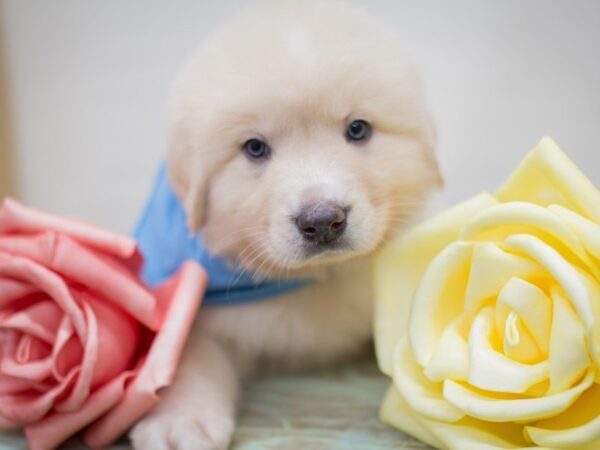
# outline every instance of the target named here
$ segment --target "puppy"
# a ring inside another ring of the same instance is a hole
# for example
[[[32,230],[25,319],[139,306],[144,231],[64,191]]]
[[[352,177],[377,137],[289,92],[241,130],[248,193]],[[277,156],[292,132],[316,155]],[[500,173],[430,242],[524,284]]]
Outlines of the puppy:
[[[261,3],[240,15],[213,36],[186,67],[176,86],[171,144],[168,157],[168,172],[171,185],[183,205],[191,230],[201,230],[203,243],[209,252],[261,280],[312,280],[302,287],[268,300],[232,306],[205,306],[198,315],[174,384],[163,393],[161,403],[134,427],[130,435],[135,449],[225,449],[229,444],[235,421],[235,409],[241,379],[266,370],[292,370],[330,364],[356,355],[369,347],[372,327],[371,254],[399,230],[421,209],[430,193],[442,183],[434,152],[434,133],[415,66],[394,35],[349,5],[314,1]]]

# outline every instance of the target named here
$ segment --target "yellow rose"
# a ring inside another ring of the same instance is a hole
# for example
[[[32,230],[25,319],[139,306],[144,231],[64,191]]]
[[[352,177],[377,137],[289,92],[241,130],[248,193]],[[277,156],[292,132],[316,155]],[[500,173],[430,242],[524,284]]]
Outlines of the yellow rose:
[[[600,193],[550,139],[545,137],[520,165],[507,183],[493,195],[483,194],[453,208],[409,232],[383,250],[375,264],[377,354],[381,369],[394,380],[381,408],[381,420],[439,449],[457,450],[500,449],[600,449]]]

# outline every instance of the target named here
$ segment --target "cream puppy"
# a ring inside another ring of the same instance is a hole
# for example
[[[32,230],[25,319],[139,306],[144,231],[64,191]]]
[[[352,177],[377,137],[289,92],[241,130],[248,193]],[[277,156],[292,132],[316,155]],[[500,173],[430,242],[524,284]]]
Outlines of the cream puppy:
[[[199,313],[174,384],[162,394],[162,402],[133,428],[131,436],[135,449],[227,449],[233,430],[240,379],[265,370],[290,370],[333,363],[364,351],[370,345],[372,314],[370,255],[414,216],[441,181],[434,152],[434,136],[417,71],[395,35],[348,5],[310,1],[261,3],[233,20],[206,42],[182,74],[176,88],[171,146],[168,161],[170,180],[187,213],[191,228],[202,231],[206,248],[260,279],[293,279],[311,277],[315,282],[301,289],[270,300],[237,306],[205,307]]]

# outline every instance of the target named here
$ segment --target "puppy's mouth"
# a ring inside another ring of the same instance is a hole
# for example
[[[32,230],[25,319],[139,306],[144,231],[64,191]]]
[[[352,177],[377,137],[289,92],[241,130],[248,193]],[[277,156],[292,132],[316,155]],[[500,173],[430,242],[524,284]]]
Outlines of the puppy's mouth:
[[[353,253],[353,249],[349,242],[345,239],[341,239],[330,242],[315,243],[311,242],[306,242],[302,244],[303,259],[308,262],[312,260],[329,258],[332,257],[342,257],[345,255],[349,256]]]
[[[340,241],[340,242],[319,245],[309,244],[303,244],[298,248],[293,256],[280,261],[285,267],[287,273],[293,277],[296,272],[302,273],[306,270],[337,263],[351,259],[357,255],[357,252],[353,251],[351,246]]]

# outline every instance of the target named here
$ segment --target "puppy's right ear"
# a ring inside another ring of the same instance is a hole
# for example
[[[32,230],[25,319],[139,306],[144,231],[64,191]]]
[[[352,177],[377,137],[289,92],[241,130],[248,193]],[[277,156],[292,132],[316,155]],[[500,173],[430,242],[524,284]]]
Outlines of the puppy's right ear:
[[[201,167],[197,162],[198,158],[194,151],[193,143],[189,134],[182,125],[176,125],[173,130],[170,139],[167,167],[169,179],[175,193],[181,202],[187,215],[188,226],[192,232],[198,231],[205,223],[207,196],[208,175],[205,171],[205,167]]]

